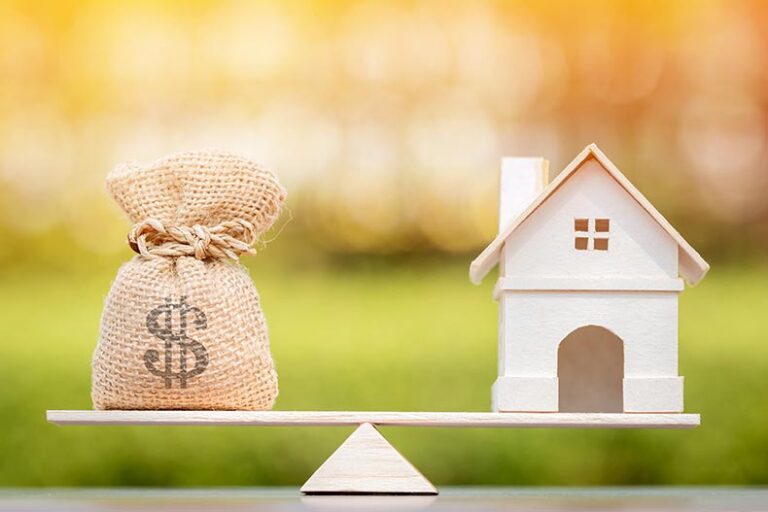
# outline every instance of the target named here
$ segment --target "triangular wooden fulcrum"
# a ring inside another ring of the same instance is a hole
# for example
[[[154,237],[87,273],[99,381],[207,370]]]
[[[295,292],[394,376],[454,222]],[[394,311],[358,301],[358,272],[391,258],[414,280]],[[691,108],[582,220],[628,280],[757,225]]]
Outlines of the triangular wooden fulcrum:
[[[363,422],[317,470],[301,488],[301,492],[309,494],[438,494],[437,489],[384,438],[372,424]]]

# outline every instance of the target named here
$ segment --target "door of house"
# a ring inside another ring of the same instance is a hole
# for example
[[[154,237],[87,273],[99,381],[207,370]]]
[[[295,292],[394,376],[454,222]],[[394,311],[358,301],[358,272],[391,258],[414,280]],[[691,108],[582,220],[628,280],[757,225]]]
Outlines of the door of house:
[[[558,352],[559,404],[559,412],[623,412],[623,385],[624,363],[623,343],[619,337],[603,327],[590,325],[579,328],[570,333],[560,344]]]

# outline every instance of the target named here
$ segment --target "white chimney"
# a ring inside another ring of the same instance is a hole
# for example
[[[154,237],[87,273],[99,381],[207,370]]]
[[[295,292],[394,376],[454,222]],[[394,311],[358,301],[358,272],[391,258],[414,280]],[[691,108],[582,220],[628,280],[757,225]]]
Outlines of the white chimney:
[[[530,205],[539,195],[547,184],[548,178],[548,161],[540,157],[503,157],[501,163],[500,192],[499,228],[500,232],[506,227]]]

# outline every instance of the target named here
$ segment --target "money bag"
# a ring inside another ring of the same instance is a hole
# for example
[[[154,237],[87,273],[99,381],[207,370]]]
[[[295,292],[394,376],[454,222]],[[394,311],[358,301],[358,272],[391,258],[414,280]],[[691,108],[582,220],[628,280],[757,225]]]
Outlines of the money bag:
[[[253,246],[278,217],[287,194],[273,173],[244,157],[216,151],[201,151],[173,155],[146,166],[121,164],[107,175],[107,189],[134,225],[128,236],[129,246],[138,254],[120,268],[106,299],[101,321],[99,338],[92,360],[92,402],[96,409],[270,410],[278,393],[277,375],[270,351],[267,327],[256,288],[237,257],[255,252]]]

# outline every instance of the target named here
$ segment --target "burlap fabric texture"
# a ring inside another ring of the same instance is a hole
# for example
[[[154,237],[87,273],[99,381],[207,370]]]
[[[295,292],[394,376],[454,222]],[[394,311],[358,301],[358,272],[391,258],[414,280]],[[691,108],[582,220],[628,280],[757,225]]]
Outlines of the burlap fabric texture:
[[[107,176],[107,189],[134,225],[127,239],[137,255],[121,267],[107,297],[101,321],[100,336],[92,360],[92,398],[95,409],[260,410],[271,408],[278,393],[277,377],[269,346],[268,333],[258,294],[245,269],[236,261],[240,254],[254,252],[253,245],[278,217],[287,193],[271,172],[241,156],[211,151],[178,154],[146,166],[121,164]]]

